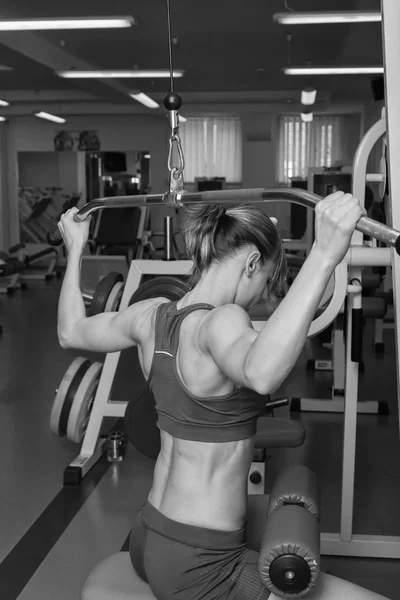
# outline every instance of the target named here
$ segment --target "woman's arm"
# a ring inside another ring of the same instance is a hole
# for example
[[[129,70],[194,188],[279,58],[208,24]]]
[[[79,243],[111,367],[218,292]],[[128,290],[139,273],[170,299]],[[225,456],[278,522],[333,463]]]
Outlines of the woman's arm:
[[[262,394],[272,393],[282,384],[294,366],[304,345],[309,328],[334,268],[322,260],[317,250],[313,249],[287,294],[259,333],[252,328],[251,320],[245,311],[236,305],[228,305],[213,311],[203,324],[200,341],[202,347],[207,351],[224,374],[238,385],[248,387]]]
[[[63,348],[68,348],[105,353],[119,351],[135,345],[140,339],[144,318],[155,302],[154,300],[139,302],[120,312],[109,312],[96,315],[92,317],[86,317],[86,311],[80,288],[80,280],[81,258],[87,240],[89,225],[88,220],[78,224],[73,221],[73,215],[77,209],[72,209],[61,217],[59,225],[68,253],[68,259],[67,266],[59,297],[57,330],[60,344]]]
[[[200,347],[211,355],[214,361],[224,374],[238,385],[243,385],[263,394],[271,393],[279,387],[295,365],[305,342],[309,328],[329,280],[336,266],[343,258],[347,251],[355,226],[363,212],[357,200],[349,194],[336,193],[322,201],[316,206],[316,242],[308,257],[286,296],[269,319],[258,335],[252,328],[250,318],[240,307],[229,305],[213,311],[205,320],[201,328],[199,339]]]
[[[119,351],[136,345],[140,338],[141,326],[143,322],[143,318],[153,304],[155,300],[139,302],[120,312],[111,312],[103,313],[90,317],[86,317],[86,311],[80,288],[80,275],[81,253],[73,249],[69,253],[67,267],[60,294],[58,309],[58,334],[60,345],[64,348],[68,348],[105,353]]]

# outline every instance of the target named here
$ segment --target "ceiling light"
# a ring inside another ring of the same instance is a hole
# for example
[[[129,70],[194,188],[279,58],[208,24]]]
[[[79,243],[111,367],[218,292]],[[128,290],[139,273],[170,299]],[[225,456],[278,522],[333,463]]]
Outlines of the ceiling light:
[[[141,70],[137,69],[131,70],[79,70],[71,69],[73,70],[58,71],[57,75],[64,78],[77,79],[82,79],[97,78],[104,79],[111,78],[115,79],[122,78],[170,78],[170,74],[169,70],[164,70],[160,69],[154,70]],[[184,70],[174,70],[172,75],[176,78],[182,77],[184,74]]]
[[[273,15],[273,19],[276,23],[284,25],[319,24],[348,23],[377,22],[381,22],[382,19],[380,11],[334,11],[332,12],[296,12],[276,13]]]
[[[35,113],[36,117],[48,120],[57,123],[65,123],[67,119],[42,111]]]
[[[77,29],[93,29],[116,28],[123,28],[130,27],[136,24],[135,19],[131,16],[117,16],[113,17],[53,18],[29,19],[0,19],[0,31],[21,31]]]
[[[313,112],[308,109],[303,109],[301,113],[301,120],[304,122],[312,122],[313,120]]]
[[[316,99],[317,91],[315,88],[309,87],[307,87],[302,90],[301,95],[301,104],[308,106],[314,104]]]
[[[141,92],[137,92],[139,93],[131,93],[130,96],[147,107],[150,108],[158,108],[159,104],[145,94]]]
[[[10,103],[4,100],[0,99],[0,106],[2,107],[6,107],[10,105]]]
[[[0,116],[0,122],[2,122],[6,121],[6,118],[4,116]]]
[[[383,74],[384,68],[380,66],[365,66],[363,67],[284,67],[283,71],[285,75],[338,75],[351,74],[355,75],[362,74]]]

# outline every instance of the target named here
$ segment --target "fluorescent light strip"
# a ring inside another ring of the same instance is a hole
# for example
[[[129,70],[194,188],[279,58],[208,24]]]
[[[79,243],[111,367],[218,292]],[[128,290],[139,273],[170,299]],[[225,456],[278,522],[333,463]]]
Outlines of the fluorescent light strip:
[[[10,105],[10,103],[4,100],[0,99],[0,106],[2,107],[6,107]]]
[[[57,18],[31,19],[20,19],[6,20],[0,19],[0,31],[24,31],[78,29],[93,29],[116,28],[125,28],[130,27],[136,24],[135,19],[131,16],[116,16],[111,17]]]
[[[36,117],[48,120],[57,123],[65,123],[66,119],[51,114],[43,111],[41,111],[35,114]]]
[[[0,116],[0,122],[5,122],[6,120],[7,119],[3,116]]]
[[[363,74],[384,74],[384,68],[375,66],[376,67],[284,67],[283,71],[285,75],[341,75],[350,74],[354,75]]]
[[[64,78],[75,79],[85,79],[96,78],[105,79],[110,78],[114,79],[123,78],[169,78],[170,74],[169,70],[138,70],[74,70],[58,71],[57,75]],[[178,78],[184,75],[184,70],[174,70],[173,73],[174,77]]]
[[[334,11],[332,12],[298,12],[276,13],[273,16],[273,20],[277,23],[283,25],[295,25],[318,24],[349,23],[381,22],[382,18],[380,11]]]
[[[134,93],[130,94],[131,97],[139,102],[149,108],[158,108],[159,104],[145,94],[141,92],[137,92],[139,93]]]

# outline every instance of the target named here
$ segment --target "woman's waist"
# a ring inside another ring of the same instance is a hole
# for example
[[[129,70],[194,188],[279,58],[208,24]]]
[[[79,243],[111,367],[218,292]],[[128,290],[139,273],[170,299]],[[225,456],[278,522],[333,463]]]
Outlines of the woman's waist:
[[[159,488],[155,481],[148,497],[149,502],[161,513],[170,519],[184,524],[216,530],[225,531],[236,531],[246,526],[247,500],[247,490],[246,485],[225,487],[221,486],[212,486],[212,488],[203,489],[199,486],[193,487],[190,491],[187,486],[176,485],[168,483],[165,487]]]
[[[174,438],[172,446],[163,444],[155,469],[152,490],[149,498],[153,505],[171,519],[195,525],[220,529],[238,529],[244,525],[247,506],[247,477],[253,454],[253,440],[242,440],[234,443],[208,444],[190,442]]]

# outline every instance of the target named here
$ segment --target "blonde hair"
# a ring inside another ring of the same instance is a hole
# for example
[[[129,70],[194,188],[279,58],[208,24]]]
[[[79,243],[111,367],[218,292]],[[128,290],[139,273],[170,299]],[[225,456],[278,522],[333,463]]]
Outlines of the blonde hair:
[[[286,278],[286,259],[280,236],[277,229],[269,217],[257,208],[251,205],[241,204],[226,208],[221,205],[187,205],[183,223],[183,230],[187,254],[193,261],[193,267],[190,276],[190,283],[192,287],[199,281],[202,274],[212,263],[222,261],[233,254],[240,248],[253,243],[260,253],[263,261],[271,261],[275,266],[274,274],[269,285],[269,301],[273,302],[283,290],[283,285]]]

